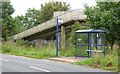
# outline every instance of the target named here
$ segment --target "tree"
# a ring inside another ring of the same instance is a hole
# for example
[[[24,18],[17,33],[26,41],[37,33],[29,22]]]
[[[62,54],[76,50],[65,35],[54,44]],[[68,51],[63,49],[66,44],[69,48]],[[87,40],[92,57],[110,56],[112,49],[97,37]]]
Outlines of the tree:
[[[56,11],[65,11],[70,9],[69,5],[70,7],[70,5],[65,2],[48,2],[50,3],[45,3],[45,5],[41,4],[40,17],[41,18],[40,21],[41,23],[46,22],[46,21],[51,19],[53,17],[53,13]]]
[[[1,17],[2,23],[2,37],[4,37],[6,39],[7,36],[13,35],[13,29],[12,28],[14,27],[13,22],[13,20],[11,16],[12,15],[14,11],[13,6],[9,3],[11,2],[2,2],[1,4],[2,8],[1,6],[2,10],[2,19]]]
[[[74,32],[78,30],[81,30],[86,29],[86,26],[85,26],[81,24],[79,23],[81,22],[76,21],[72,26],[71,29],[73,30],[67,34],[70,36],[70,40],[74,45],[75,43],[75,36],[76,38],[75,33]],[[86,36],[84,37],[83,34],[79,34],[77,37],[79,38],[83,37],[82,40],[84,38],[88,36]],[[85,34],[84,33],[84,35],[85,35]],[[82,37],[80,37],[80,36],[81,36]]]
[[[15,34],[19,33],[25,30],[26,30],[26,26],[24,26],[23,22],[24,16],[18,16],[14,18],[11,17],[12,13],[13,15],[14,10],[13,6],[9,3],[11,2],[4,2],[0,3],[2,4],[2,19],[1,17],[2,21],[2,36],[5,40],[9,37],[14,35]]]
[[[32,10],[30,7],[28,11],[27,9],[27,13],[25,15],[23,22],[26,27],[27,25],[27,29],[32,28],[32,27],[37,25],[40,24],[40,19],[39,14],[40,16],[40,11],[33,8]]]
[[[19,16],[15,17],[13,23],[14,21],[13,25],[14,23],[13,32],[14,30],[14,34],[16,34],[26,30],[27,29],[27,25],[26,27],[23,22],[24,20],[24,16],[20,15],[22,16]]]
[[[69,7],[70,5],[64,2],[54,2],[52,1],[48,3],[45,3],[45,5],[43,4],[41,4],[41,9],[39,10],[34,9],[36,8],[31,9],[30,7],[27,11],[27,12],[24,17],[23,23],[27,28],[28,29],[29,29],[40,24],[49,20],[53,17],[53,13],[56,11],[65,11],[71,9]]]
[[[120,2],[97,2],[97,5],[94,7],[90,7],[86,5],[85,6],[85,13],[87,16],[86,22],[91,26],[91,28],[97,29],[101,29],[107,31],[107,35],[106,36],[107,42],[111,44],[111,50],[113,47],[114,43],[120,41],[120,25],[119,27],[120,23]]]

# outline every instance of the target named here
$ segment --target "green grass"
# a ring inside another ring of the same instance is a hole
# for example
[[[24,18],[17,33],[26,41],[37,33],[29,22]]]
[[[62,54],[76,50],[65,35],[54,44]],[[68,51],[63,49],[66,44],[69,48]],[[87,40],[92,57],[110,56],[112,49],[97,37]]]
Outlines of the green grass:
[[[82,65],[94,64],[93,60],[91,58],[89,59],[84,60],[86,61],[79,62],[75,62],[75,64]]]
[[[119,72],[120,72],[120,70],[116,71]]]
[[[116,67],[103,67],[104,70],[112,70],[112,71],[116,70],[116,72],[118,68]]]
[[[40,59],[41,58],[54,57],[56,56],[56,51],[55,53],[56,48],[54,46],[50,48],[48,47],[50,46],[45,46],[47,47],[42,46],[38,48],[32,46],[28,47],[27,47],[23,45],[23,46],[15,44],[17,43],[12,42],[8,43],[3,43],[2,48],[2,52],[5,53],[14,55],[23,56],[34,58]]]
[[[84,60],[86,61],[80,62],[75,62],[75,64],[79,65],[83,65],[88,66],[94,68],[100,68],[106,70],[116,71],[119,72],[120,70],[118,70],[118,65],[119,61],[118,60],[119,56],[118,58],[118,49],[116,48],[111,51],[110,49],[106,48],[107,51],[105,52],[107,53],[104,58],[104,55],[101,53],[97,53],[93,54],[92,52],[92,56],[94,57]],[[112,63],[111,64],[111,65],[108,64]]]
[[[6,42],[8,43],[3,42],[2,47],[2,53],[7,53],[8,54],[20,56],[24,56],[33,58],[37,58],[38,59],[43,58],[56,57],[56,45],[55,44],[50,46],[48,45],[43,46],[45,45],[43,45],[39,47],[34,47],[33,45],[27,46],[29,45],[26,45],[24,41],[17,41],[19,42],[14,43],[16,42]],[[64,56],[68,57],[69,56],[74,56],[75,53],[74,46],[72,47],[68,46],[70,47],[66,47],[65,49],[60,49],[59,47],[59,52],[58,53],[59,57]]]
[[[72,46],[66,46],[64,49],[60,48],[62,49],[58,48],[61,49],[59,51],[59,55],[62,56],[68,57],[73,56],[75,56],[75,47],[74,46],[70,47]]]
[[[114,53],[117,53],[119,51],[112,51],[112,53],[111,54],[107,54],[105,57],[101,54],[95,54],[94,57],[84,60],[86,61],[80,62],[75,62],[75,64],[80,65],[86,65],[90,67],[96,68],[100,68],[105,70],[109,70],[118,71],[118,55]],[[109,65],[107,65],[111,62],[113,64]]]

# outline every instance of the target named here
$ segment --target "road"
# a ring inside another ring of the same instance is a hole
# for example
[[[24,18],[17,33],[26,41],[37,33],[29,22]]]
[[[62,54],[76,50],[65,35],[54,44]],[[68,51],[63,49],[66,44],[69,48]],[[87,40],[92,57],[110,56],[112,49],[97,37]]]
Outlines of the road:
[[[2,63],[2,65],[0,64],[0,67],[2,67],[2,72],[106,72],[108,71],[96,69],[87,67],[80,66],[78,65],[74,65],[65,63],[61,63],[57,62],[49,61],[41,59],[36,59],[19,56],[16,56],[12,55],[2,54],[2,58],[0,58],[0,62]]]

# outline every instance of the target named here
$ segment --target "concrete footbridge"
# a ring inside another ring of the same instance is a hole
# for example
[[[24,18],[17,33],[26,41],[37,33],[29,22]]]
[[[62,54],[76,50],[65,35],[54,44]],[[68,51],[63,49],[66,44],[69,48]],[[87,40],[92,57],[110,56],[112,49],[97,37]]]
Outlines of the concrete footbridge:
[[[86,17],[86,14],[85,16],[83,10],[72,10],[70,11],[65,11],[67,12],[63,11],[60,11],[54,12],[54,16],[53,19],[49,20],[48,21],[38,25],[39,26],[36,26],[27,30],[17,34],[13,36],[13,39],[17,40],[16,39],[32,40],[37,40],[35,41],[39,43],[40,37],[42,37],[46,35],[49,35],[53,33],[56,33],[56,30],[57,18],[59,18],[63,19],[63,23],[59,24],[58,23],[59,32],[61,32],[61,38],[60,38],[63,45],[65,42],[65,30],[70,27],[70,26],[74,24],[75,21],[79,21],[83,22]]]

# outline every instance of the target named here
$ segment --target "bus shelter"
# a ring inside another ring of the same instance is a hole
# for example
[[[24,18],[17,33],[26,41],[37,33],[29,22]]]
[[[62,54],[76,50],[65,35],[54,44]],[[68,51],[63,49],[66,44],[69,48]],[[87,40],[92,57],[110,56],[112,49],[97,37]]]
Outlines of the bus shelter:
[[[103,53],[104,57],[105,55],[105,35],[106,31],[101,30],[97,29],[90,29],[86,30],[77,30],[75,33],[75,57],[92,57],[93,54],[99,52]]]

